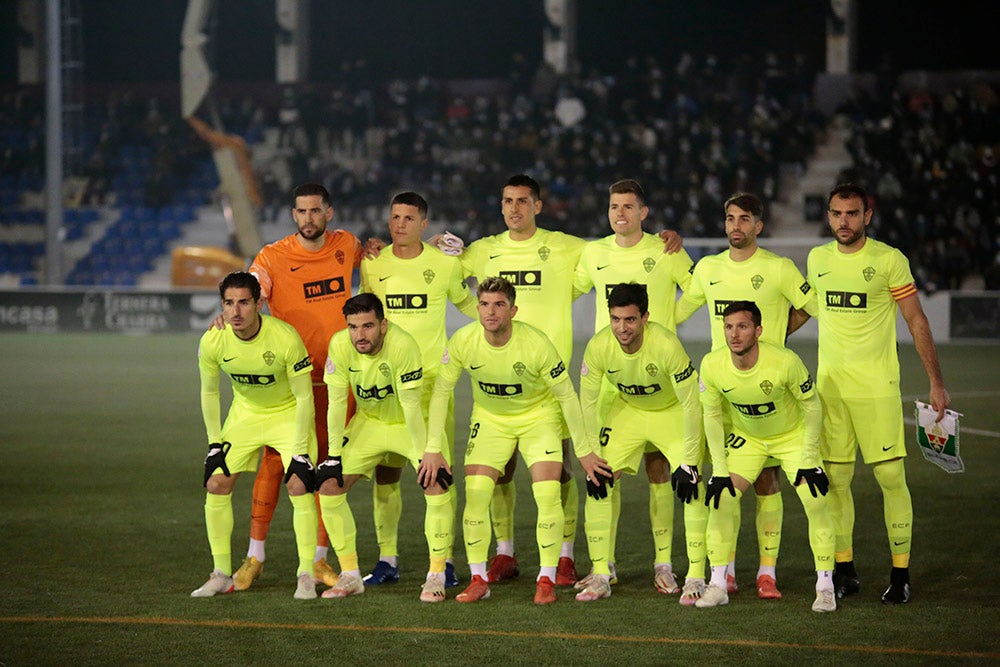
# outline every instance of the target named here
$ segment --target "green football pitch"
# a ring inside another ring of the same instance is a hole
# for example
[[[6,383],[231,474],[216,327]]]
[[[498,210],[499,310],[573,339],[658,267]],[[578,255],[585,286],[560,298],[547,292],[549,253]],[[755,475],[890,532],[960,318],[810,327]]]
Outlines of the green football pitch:
[[[0,665],[122,664],[782,664],[835,665],[869,659],[882,664],[970,664],[1000,661],[1000,514],[997,510],[1000,468],[1000,347],[951,345],[938,348],[955,409],[964,413],[961,447],[967,471],[949,475],[920,457],[909,421],[907,474],[914,501],[913,599],[909,605],[889,608],[880,603],[890,566],[878,490],[869,469],[860,465],[854,484],[857,512],[855,554],[863,589],[831,615],[810,612],[814,579],[801,506],[785,484],[785,517],[778,581],[785,598],[779,601],[758,601],[752,588],[757,562],[751,499],[746,500],[737,563],[740,591],[725,608],[687,609],[653,589],[645,476],[626,479],[617,555],[619,580],[610,599],[588,604],[576,603],[570,590],[560,590],[558,604],[540,608],[531,603],[535,570],[534,509],[526,470],[518,469],[517,544],[523,574],[518,580],[493,586],[493,598],[473,606],[453,603],[422,605],[417,598],[426,567],[422,502],[411,471],[404,475],[404,513],[400,536],[401,582],[344,600],[293,601],[295,562],[290,506],[283,498],[270,534],[266,572],[249,591],[207,600],[188,597],[212,569],[203,518],[202,460],[205,452],[195,355],[198,335],[122,336],[3,335],[4,376],[0,381],[0,540]],[[371,517],[371,487],[363,482],[351,493],[363,569],[378,557]],[[913,347],[901,347],[905,411],[912,414],[912,399],[926,395],[926,381]],[[237,565],[247,545],[251,479],[246,475],[235,492],[234,560]],[[457,399],[459,452],[463,451],[470,395],[463,379]],[[579,570],[588,568],[581,510],[576,550]],[[814,369],[815,349],[805,342],[793,346]],[[675,571],[686,571],[682,544],[675,534]],[[467,580],[464,556],[459,547],[457,570]],[[699,360],[705,346],[691,345],[688,351]]]

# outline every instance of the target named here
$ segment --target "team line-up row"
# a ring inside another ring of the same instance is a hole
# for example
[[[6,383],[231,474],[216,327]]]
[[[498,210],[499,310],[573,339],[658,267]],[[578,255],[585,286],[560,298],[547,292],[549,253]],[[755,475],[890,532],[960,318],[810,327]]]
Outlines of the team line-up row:
[[[743,492],[755,486],[760,563],[756,583],[759,598],[780,598],[775,571],[783,517],[779,467],[804,505],[817,575],[815,611],[834,611],[840,598],[860,592],[852,545],[854,511],[851,487],[858,449],[882,489],[892,566],[883,603],[908,602],[912,505],[906,484],[895,321],[901,311],[930,381],[930,403],[942,414],[948,402],[931,334],[905,255],[865,234],[872,215],[865,190],[847,183],[829,193],[828,219],[835,240],[810,251],[806,280],[791,261],[757,246],[764,206],[752,193],[735,193],[724,205],[728,249],[693,264],[674,233],[645,234],[645,192],[634,179],[611,185],[608,212],[613,235],[591,242],[536,227],[542,204],[539,185],[522,174],[502,186],[501,209],[508,231],[465,244],[449,234],[424,242],[428,203],[415,192],[400,193],[390,201],[390,246],[371,240],[364,246],[345,230],[327,230],[334,215],[328,192],[316,183],[296,187],[292,214],[299,231],[262,249],[247,272],[232,273],[219,285],[223,313],[199,343],[202,408],[210,450],[205,462],[206,524],[215,567],[208,581],[191,595],[201,598],[248,588],[263,570],[267,530],[283,483],[291,500],[299,559],[296,598],[316,598],[316,582],[328,586],[322,597],[344,598],[399,579],[396,544],[401,512],[400,475],[407,462],[414,466],[426,500],[424,528],[431,562],[419,599],[438,603],[459,580],[452,561],[458,493],[453,487],[454,386],[464,370],[472,380],[473,405],[465,454],[462,532],[472,580],[455,600],[469,603],[490,597],[489,584],[519,575],[513,537],[514,467],[518,451],[531,476],[539,557],[535,604],[554,603],[556,586],[576,586],[580,602],[611,595],[622,474],[635,474],[643,463],[649,480],[655,589],[693,607],[726,605],[735,587],[733,558]],[[371,573],[361,577],[348,490],[362,477],[372,478],[379,559]],[[232,492],[238,473],[255,471],[250,547],[239,570],[231,570]],[[597,295],[595,331],[585,350],[578,395],[565,367],[572,354],[572,301],[593,287]],[[673,330],[705,303],[711,310],[712,350],[696,369]],[[571,459],[576,458],[586,475],[585,528],[592,571],[578,581],[574,550],[579,500]],[[815,380],[784,340],[812,316],[819,324],[819,362]],[[682,501],[688,570],[682,586],[671,566],[674,497]],[[447,338],[444,315],[449,301],[475,320]],[[232,381],[234,400],[223,423],[219,399],[219,371]],[[360,268],[360,294],[349,299],[355,267]],[[332,545],[342,570],[337,574],[326,559]],[[711,462],[713,474],[705,481],[698,469]],[[493,536],[497,554],[487,558]]]

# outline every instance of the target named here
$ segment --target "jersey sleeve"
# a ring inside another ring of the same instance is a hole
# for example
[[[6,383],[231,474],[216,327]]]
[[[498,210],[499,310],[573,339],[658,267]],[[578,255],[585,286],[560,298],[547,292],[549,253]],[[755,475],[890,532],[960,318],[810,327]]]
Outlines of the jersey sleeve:
[[[711,457],[714,476],[728,476],[729,472],[726,462],[725,445],[725,431],[723,423],[723,400],[721,392],[718,387],[713,384],[709,378],[711,374],[710,366],[706,359],[702,361],[700,380],[700,401],[702,406],[705,433]]]
[[[221,412],[219,382],[220,369],[218,362],[213,353],[213,346],[210,342],[207,332],[202,338],[199,345],[198,358],[200,381],[200,399],[202,416],[206,431],[208,444],[221,442]]]
[[[889,265],[888,284],[893,299],[898,302],[917,293],[914,279],[909,266],[909,262],[903,253],[894,247],[889,255]]]
[[[444,429],[448,407],[448,402],[462,371],[462,364],[460,359],[455,357],[451,352],[455,339],[454,335],[444,352],[435,383],[428,412],[427,443],[425,452],[440,453],[443,445]]]
[[[700,282],[699,277],[699,265],[696,265],[686,288],[682,288],[683,292],[681,298],[677,300],[674,311],[675,317],[675,322],[679,324],[685,321],[705,303],[707,299]]]
[[[811,468],[821,464],[820,447],[820,440],[822,429],[822,410],[821,403],[815,388],[815,383],[811,375],[799,357],[790,351],[787,352],[791,357],[789,364],[789,389],[792,395],[797,400],[802,411],[804,423],[804,432],[800,466],[804,468]]]
[[[782,282],[784,295],[793,308],[800,309],[805,309],[812,296],[814,291],[809,283],[790,258],[781,257]]]
[[[461,312],[471,319],[475,319],[479,316],[477,310],[478,304],[478,300],[476,296],[465,281],[465,277],[461,262],[457,261],[453,263],[453,269],[448,281],[448,298],[457,308]]]
[[[600,427],[597,410],[602,380],[605,370],[605,365],[600,359],[597,350],[596,336],[588,344],[585,348],[580,377],[580,399],[585,431],[588,437],[596,439]]]
[[[575,295],[581,295],[589,293],[590,290],[594,288],[594,284],[589,270],[588,253],[585,247],[581,254],[574,271],[573,289]]]
[[[324,381],[330,389],[328,393],[327,419],[328,439],[328,457],[341,456],[348,406],[348,394],[345,390],[349,385],[346,361],[339,358],[337,341],[339,337],[335,335],[330,342],[324,370]]]
[[[685,356],[686,364],[671,374],[674,390],[684,413],[684,425],[683,440],[684,444],[683,457],[685,461],[696,461],[700,458],[702,427],[702,408],[700,403],[698,377],[692,362]]]
[[[694,264],[686,250],[682,248],[675,254],[672,266],[671,277],[680,289],[685,293],[689,290],[693,275],[694,268]]]

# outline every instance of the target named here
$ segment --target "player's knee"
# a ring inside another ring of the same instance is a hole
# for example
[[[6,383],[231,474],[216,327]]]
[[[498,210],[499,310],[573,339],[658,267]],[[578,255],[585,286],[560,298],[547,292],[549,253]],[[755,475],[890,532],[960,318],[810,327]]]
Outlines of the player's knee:
[[[892,460],[878,463],[873,466],[873,472],[877,482],[883,490],[888,491],[898,490],[906,487],[905,470],[903,459],[898,458]]]
[[[855,462],[843,463],[825,461],[823,465],[824,469],[827,474],[830,484],[831,491],[836,492],[849,490],[854,476],[855,466]]]
[[[646,473],[648,480],[650,484],[661,484],[670,482],[671,464],[662,453],[658,451],[647,452],[643,455]]]
[[[206,484],[206,489],[209,494],[216,495],[229,495],[232,491],[235,479],[235,475],[228,477],[221,474],[215,474],[210,477]]]

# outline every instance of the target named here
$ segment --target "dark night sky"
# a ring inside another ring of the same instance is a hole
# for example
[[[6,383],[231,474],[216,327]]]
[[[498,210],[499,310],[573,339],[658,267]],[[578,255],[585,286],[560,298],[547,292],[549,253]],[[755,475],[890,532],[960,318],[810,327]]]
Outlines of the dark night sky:
[[[310,34],[313,41],[312,79],[328,80],[342,61],[364,58],[375,76],[412,78],[424,74],[448,77],[485,77],[506,75],[514,52],[524,53],[533,64],[540,58],[541,0],[509,0],[493,3],[453,0],[339,0],[314,3]],[[633,0],[617,3],[579,0],[579,57],[585,68],[615,69],[628,55],[651,53],[672,65],[681,51],[758,54],[770,48],[783,55],[801,51],[813,65],[820,66],[824,57],[824,1],[782,0],[737,3],[730,0]],[[872,70],[887,52],[897,69],[999,69],[1000,57],[991,45],[995,30],[990,3],[913,1],[905,3],[863,0],[859,4],[859,70]],[[179,36],[186,7],[184,0],[88,0],[83,6],[86,77],[92,82],[177,81]],[[218,0],[219,14],[214,55],[221,80],[270,80],[274,74],[273,0]],[[16,82],[15,0],[0,0],[0,82]]]

